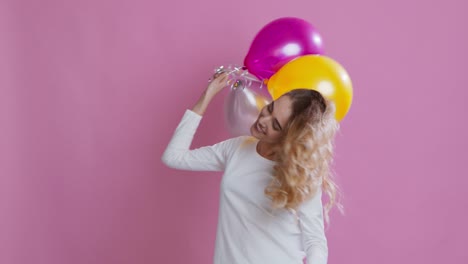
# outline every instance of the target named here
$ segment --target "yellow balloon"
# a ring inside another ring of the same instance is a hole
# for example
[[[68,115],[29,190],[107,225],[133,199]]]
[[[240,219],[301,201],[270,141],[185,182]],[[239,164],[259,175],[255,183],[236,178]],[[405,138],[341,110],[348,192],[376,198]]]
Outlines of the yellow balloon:
[[[340,122],[348,112],[352,102],[353,92],[351,80],[347,72],[339,63],[328,57],[321,55],[306,55],[297,58],[286,64],[275,73],[267,82],[268,90],[274,100],[278,98],[282,95],[292,90],[301,88],[317,90],[325,97],[335,103],[336,109],[335,119]]]

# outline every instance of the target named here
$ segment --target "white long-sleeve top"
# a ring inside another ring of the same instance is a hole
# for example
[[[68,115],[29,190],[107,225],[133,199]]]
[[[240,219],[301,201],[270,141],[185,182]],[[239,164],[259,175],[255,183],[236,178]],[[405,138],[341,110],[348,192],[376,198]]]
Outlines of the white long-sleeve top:
[[[214,264],[301,264],[305,256],[308,264],[326,264],[328,255],[327,240],[324,231],[322,204],[321,198],[322,190],[318,191],[314,198],[302,204],[298,209],[296,215],[284,209],[273,210],[271,206],[271,200],[264,195],[264,190],[272,178],[274,162],[259,155],[256,149],[258,140],[252,137],[244,136],[229,139],[211,146],[207,146],[191,150],[190,147],[195,133],[202,117],[191,110],[186,111],[163,155],[162,160],[167,166],[178,169],[198,171],[224,171],[221,183],[218,221],[214,257]]]

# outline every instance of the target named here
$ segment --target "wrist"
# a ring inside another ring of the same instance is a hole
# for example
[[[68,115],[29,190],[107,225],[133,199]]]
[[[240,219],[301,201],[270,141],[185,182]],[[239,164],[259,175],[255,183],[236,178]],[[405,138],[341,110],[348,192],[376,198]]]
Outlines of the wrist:
[[[212,99],[215,95],[215,93],[214,93],[208,89],[205,89],[205,90],[201,96],[201,98],[205,99],[203,100],[211,101]]]
[[[208,91],[204,91],[195,105],[192,110],[193,111],[198,114],[202,116],[204,113],[209,104],[213,97]]]

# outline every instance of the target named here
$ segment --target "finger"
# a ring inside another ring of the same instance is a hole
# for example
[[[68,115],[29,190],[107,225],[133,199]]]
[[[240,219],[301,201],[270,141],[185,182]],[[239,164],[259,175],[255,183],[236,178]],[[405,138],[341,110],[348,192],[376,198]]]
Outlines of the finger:
[[[216,79],[217,82],[220,83],[225,82],[228,78],[228,77],[226,74],[225,76],[221,76],[217,78]]]
[[[217,76],[216,77],[217,80],[221,80],[227,77],[227,74],[225,73],[223,73]]]
[[[226,75],[221,76],[220,79],[221,80],[226,80],[228,77],[227,73]]]
[[[214,72],[213,79],[215,79],[224,74],[226,72],[223,70],[219,71],[218,70],[215,74]]]

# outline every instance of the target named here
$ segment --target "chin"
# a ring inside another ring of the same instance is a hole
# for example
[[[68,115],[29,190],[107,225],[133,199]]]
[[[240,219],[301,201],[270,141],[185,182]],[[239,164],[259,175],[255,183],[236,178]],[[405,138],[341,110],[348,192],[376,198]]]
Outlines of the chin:
[[[255,137],[254,127],[252,126],[254,126],[253,124],[250,128],[250,135],[254,137]]]

